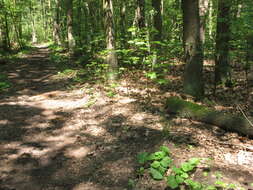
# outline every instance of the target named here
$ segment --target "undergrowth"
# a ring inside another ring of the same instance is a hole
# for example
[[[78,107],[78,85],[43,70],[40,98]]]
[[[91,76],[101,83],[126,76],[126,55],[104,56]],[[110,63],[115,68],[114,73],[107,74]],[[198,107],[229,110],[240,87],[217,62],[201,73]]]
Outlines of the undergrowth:
[[[223,181],[221,174],[216,175],[216,180],[214,184],[203,183],[193,180],[193,176],[200,163],[209,167],[208,162],[209,159],[203,158],[192,158],[185,162],[181,163],[180,167],[177,167],[174,163],[169,148],[165,146],[161,146],[159,150],[153,153],[144,152],[137,155],[137,159],[139,166],[137,170],[137,175],[140,179],[147,171],[151,179],[158,181],[164,180],[166,182],[168,189],[193,190],[229,190],[238,189],[243,190],[243,188],[238,186],[234,184],[229,184]],[[130,179],[128,184],[130,189],[134,189],[137,182],[131,179]],[[203,176],[209,175],[205,172],[203,172]]]

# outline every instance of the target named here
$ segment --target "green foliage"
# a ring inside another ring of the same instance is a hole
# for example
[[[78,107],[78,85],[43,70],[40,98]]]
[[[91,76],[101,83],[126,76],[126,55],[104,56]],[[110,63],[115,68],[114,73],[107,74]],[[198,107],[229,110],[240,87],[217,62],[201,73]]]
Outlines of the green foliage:
[[[1,74],[0,72],[0,91],[5,90],[3,89],[7,89],[11,87],[11,83],[8,81],[8,77],[4,74]]]
[[[149,166],[149,172],[154,180],[162,180],[168,168],[172,162],[171,158],[169,157],[170,153],[169,149],[165,146],[161,146],[160,149],[161,150],[150,154],[146,152],[141,153],[137,155],[137,160],[139,164],[143,165],[148,164]],[[144,172],[143,169],[144,169],[142,165],[142,173]]]
[[[176,167],[173,163],[173,161],[171,157],[169,148],[165,146],[161,146],[158,152],[150,153],[144,152],[137,155],[137,160],[141,167],[137,171],[138,175],[140,176],[144,175],[145,171],[148,171],[152,179],[157,180],[161,180],[165,179],[166,183],[170,189],[175,189],[179,188],[193,190],[213,190],[224,189],[226,190],[231,189],[235,189],[239,187],[234,184],[228,184],[221,180],[222,176],[219,172],[216,173],[217,180],[214,185],[205,184],[192,180],[191,176],[194,172],[196,168],[201,161],[209,160],[210,159],[192,158],[187,161],[182,163],[180,167]]]
[[[94,105],[97,101],[97,99],[93,96],[91,96],[91,97],[88,101],[84,106],[84,107],[88,108]]]

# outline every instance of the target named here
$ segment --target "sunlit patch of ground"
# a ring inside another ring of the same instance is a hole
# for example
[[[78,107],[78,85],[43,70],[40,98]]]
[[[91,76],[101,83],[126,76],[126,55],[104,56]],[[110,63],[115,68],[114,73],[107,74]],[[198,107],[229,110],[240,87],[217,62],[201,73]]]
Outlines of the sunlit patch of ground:
[[[136,154],[145,151],[153,151],[163,144],[169,146],[176,163],[178,164],[192,157],[207,157],[213,159],[211,172],[222,171],[228,182],[235,180],[236,169],[240,178],[237,182],[243,184],[253,182],[252,152],[243,147],[253,145],[252,140],[240,141],[238,135],[224,132],[216,127],[180,118],[173,118],[168,123],[168,115],[162,106],[167,96],[180,95],[180,91],[175,91],[178,87],[171,85],[171,89],[163,93],[151,83],[146,87],[148,81],[124,81],[115,89],[116,93],[114,97],[108,97],[106,92],[101,87],[94,85],[91,90],[89,85],[85,86],[80,90],[66,90],[63,85],[66,81],[47,79],[41,72],[42,67],[47,71],[45,76],[52,77],[58,74],[47,61],[47,49],[41,51],[27,56],[27,61],[32,64],[32,72],[28,75],[21,69],[14,72],[12,67],[9,71],[9,75],[15,85],[10,94],[0,99],[0,188],[11,188],[19,190],[52,190],[122,190],[128,188],[128,179],[136,177]],[[164,189],[167,184],[154,182],[145,176],[138,181],[137,186],[143,189]],[[167,78],[179,82],[176,70]],[[24,69],[31,68],[23,59]],[[45,65],[36,64],[40,59]],[[17,64],[17,68],[21,65]]]

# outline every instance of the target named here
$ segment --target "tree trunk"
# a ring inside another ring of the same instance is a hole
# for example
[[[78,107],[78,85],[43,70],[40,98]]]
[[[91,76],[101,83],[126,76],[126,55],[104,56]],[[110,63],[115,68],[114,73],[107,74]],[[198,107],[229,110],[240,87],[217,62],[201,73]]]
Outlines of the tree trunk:
[[[53,37],[54,41],[57,45],[61,45],[60,34],[60,21],[59,19],[60,15],[59,11],[60,13],[60,4],[59,0],[55,0],[55,14],[53,24],[54,22],[53,27]]]
[[[73,0],[67,0],[67,33],[68,43],[68,47],[70,52],[73,52],[75,47],[75,40],[73,34]]]
[[[219,0],[218,5],[217,25],[216,36],[216,51],[215,56],[216,54],[215,61],[215,84],[224,84],[228,87],[231,83],[231,76],[229,60],[229,50],[230,30],[230,11],[231,1],[229,0]]]
[[[210,0],[199,0],[199,7],[200,23],[200,39],[203,44],[205,41],[205,34],[206,22],[209,5],[208,7],[209,4],[208,1]]]
[[[32,2],[30,2],[30,14],[31,18],[32,32],[32,43],[36,43],[37,42],[37,38],[35,25],[36,23],[35,19],[34,10]]]
[[[121,46],[123,49],[126,43],[126,2],[123,0],[124,1],[120,1],[120,22],[119,20],[120,27],[119,25],[120,29],[120,35],[119,35],[121,39],[120,38],[121,42]]]
[[[115,35],[114,30],[113,11],[113,5],[112,0],[103,0],[103,6],[105,14],[105,23],[106,39],[108,54],[106,59],[106,63],[108,64],[109,71],[108,69],[108,79],[111,81],[115,80],[117,78],[118,66],[118,62],[117,55],[115,49]]]
[[[161,41],[162,37],[162,24],[161,7],[161,0],[152,0],[152,5],[155,12],[153,18],[153,25],[155,30],[156,30],[154,35],[153,38],[154,41]]]
[[[183,41],[186,65],[184,75],[184,80],[183,84],[185,93],[194,96],[195,98],[199,98],[203,97],[204,93],[204,86],[202,73],[203,67],[203,55],[201,43],[200,38],[200,20],[199,15],[198,0],[182,0],[183,20]]]
[[[140,29],[144,28],[145,26],[145,0],[136,0],[137,7],[136,8],[135,14],[134,25],[138,27]]]
[[[0,29],[1,33],[2,45],[4,51],[9,51],[10,46],[9,39],[8,20],[7,22],[7,12],[5,10],[5,6],[3,1],[0,1],[0,9],[2,13],[2,15],[0,15]]]

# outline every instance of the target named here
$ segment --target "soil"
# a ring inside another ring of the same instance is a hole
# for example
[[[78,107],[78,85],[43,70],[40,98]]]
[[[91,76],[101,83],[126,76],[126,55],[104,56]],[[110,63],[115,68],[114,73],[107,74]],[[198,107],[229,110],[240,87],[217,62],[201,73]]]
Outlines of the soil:
[[[220,178],[227,183],[234,183],[246,189],[253,189],[250,185],[253,181],[253,140],[246,137],[241,137],[234,133],[228,133],[214,126],[168,115],[163,107],[166,97],[181,94],[180,68],[174,67],[168,77],[173,82],[164,89],[160,89],[136,73],[123,78],[119,83],[114,97],[109,97],[106,88],[101,84],[97,84],[91,81],[69,89],[69,79],[57,77],[59,69],[49,60],[49,51],[47,47],[39,46],[31,53],[13,62],[9,62],[0,67],[7,75],[13,86],[8,90],[1,92],[0,99],[0,190],[125,190],[129,189],[142,190],[166,190],[166,183],[152,180],[146,171],[143,176],[137,176],[136,170],[139,166],[136,160],[136,154],[143,152],[154,152],[162,145],[169,146],[174,161],[178,165],[192,157],[209,158],[208,175],[203,177],[203,173],[207,168],[203,166],[199,166],[194,174],[193,178],[199,181],[211,183]],[[216,98],[217,105],[230,111],[234,99],[229,96],[225,101],[220,101],[223,92],[218,89]],[[130,178],[134,183],[134,188],[129,185]]]

